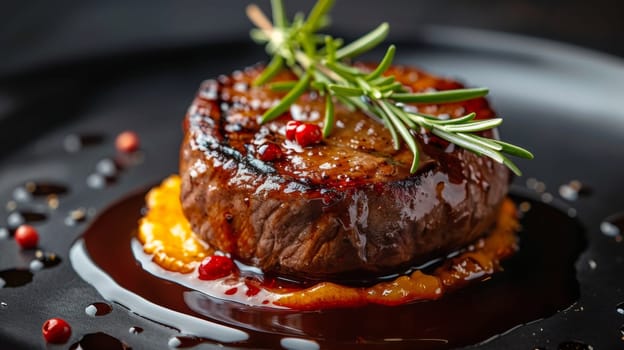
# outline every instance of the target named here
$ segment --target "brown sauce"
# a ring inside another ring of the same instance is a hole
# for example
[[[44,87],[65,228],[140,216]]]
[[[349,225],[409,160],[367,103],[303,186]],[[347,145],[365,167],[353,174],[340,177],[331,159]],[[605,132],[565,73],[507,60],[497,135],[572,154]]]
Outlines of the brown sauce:
[[[524,229],[520,234],[520,251],[502,263],[504,270],[485,280],[448,294],[436,301],[419,302],[393,307],[373,305],[308,312],[251,307],[242,304],[220,300],[158,278],[148,273],[136,262],[130,247],[144,203],[144,191],[120,201],[101,214],[88,229],[83,238],[71,249],[72,263],[79,274],[94,286],[106,298],[121,304],[144,317],[179,329],[184,333],[203,337],[207,343],[219,342],[242,347],[257,348],[279,348],[282,340],[295,338],[314,341],[323,349],[342,349],[358,345],[371,349],[447,349],[478,343],[499,335],[519,325],[550,316],[569,307],[579,298],[579,285],[575,278],[574,264],[585,244],[581,225],[562,212],[541,202],[531,201],[531,208],[520,221]],[[98,270],[105,272],[111,279],[88,278]],[[192,329],[211,330],[210,335],[193,333]],[[137,302],[136,295],[152,303]],[[82,255],[89,258],[77,261],[76,256]],[[194,317],[181,319],[180,314]]]
[[[85,313],[90,316],[92,317],[99,316],[103,316],[108,314],[112,312],[112,307],[110,304],[101,302],[96,302],[89,305],[85,308]]]
[[[128,332],[131,334],[139,334],[143,332],[145,330],[141,327],[135,326],[133,326],[129,328]]]
[[[33,273],[28,269],[16,268],[9,269],[0,271],[0,288],[11,288],[20,287],[32,282],[33,277]]]
[[[61,195],[66,194],[69,190],[69,188],[63,184],[51,182],[27,182],[24,186],[26,190],[36,197],[54,195]]]
[[[71,350],[129,350],[132,348],[120,340],[102,332],[97,332],[84,335],[79,341],[73,344],[68,348]]]

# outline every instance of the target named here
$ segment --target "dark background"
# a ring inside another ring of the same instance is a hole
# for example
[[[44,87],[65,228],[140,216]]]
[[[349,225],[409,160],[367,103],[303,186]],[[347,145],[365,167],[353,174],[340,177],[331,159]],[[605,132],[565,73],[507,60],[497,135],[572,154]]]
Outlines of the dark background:
[[[242,48],[231,43],[247,42],[250,24],[244,13],[245,6],[254,0],[217,1],[213,0],[106,0],[0,0],[0,129],[3,133],[0,160],[21,146],[25,133],[34,138],[70,119],[79,118],[80,103],[84,101],[67,92],[78,90],[86,96],[93,84],[124,70],[131,59],[135,67],[163,61],[163,57],[197,59],[202,57],[191,57],[200,49],[216,46],[237,54]],[[363,34],[385,20],[392,24],[389,41],[409,42],[429,27],[440,26],[482,29],[533,36],[584,47],[624,58],[624,2],[612,0],[581,1],[577,0],[441,0],[435,1],[377,0],[336,0],[331,33],[348,38]],[[306,11],[313,6],[314,0],[284,0],[291,13],[296,9]],[[261,0],[257,3],[269,13],[270,0]],[[249,64],[263,57],[258,49],[259,55],[244,62]],[[37,107],[27,101],[41,101]],[[42,113],[41,106],[46,106],[48,113]]]
[[[250,26],[244,14],[244,7],[253,0],[216,1],[212,0],[160,0],[140,1],[110,0],[106,1],[88,0],[3,0],[0,9],[0,77],[30,69],[66,61],[138,51],[181,47],[211,42],[224,42],[246,35]],[[473,0],[404,1],[398,0],[337,0],[333,14],[334,22],[332,32],[351,37],[363,32],[383,21],[391,22],[391,38],[408,38],[425,25],[444,25],[481,28],[530,35],[579,45],[624,57],[624,2],[612,0],[581,1],[577,0],[505,0],[501,1]],[[286,8],[308,10],[314,1],[285,0]],[[268,10],[269,0],[260,0],[259,5]]]

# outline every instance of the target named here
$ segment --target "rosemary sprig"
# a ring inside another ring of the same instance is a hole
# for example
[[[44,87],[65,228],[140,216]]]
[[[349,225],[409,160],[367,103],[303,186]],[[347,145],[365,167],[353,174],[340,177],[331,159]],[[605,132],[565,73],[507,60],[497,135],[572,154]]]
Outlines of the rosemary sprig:
[[[395,45],[389,46],[383,58],[372,72],[367,72],[348,64],[347,60],[370,50],[382,42],[389,33],[389,25],[384,23],[365,35],[349,44],[343,45],[343,40],[317,33],[329,23],[328,14],[335,0],[318,0],[308,16],[298,13],[291,22],[287,18],[282,0],[271,0],[273,24],[256,5],[248,5],[247,15],[258,28],[252,30],[251,35],[254,40],[265,45],[272,59],[261,75],[255,80],[254,85],[260,85],[270,82],[283,68],[288,68],[301,78],[296,82],[277,82],[269,84],[273,90],[288,92],[282,100],[271,108],[263,115],[262,122],[268,122],[280,116],[308,89],[317,90],[326,100],[323,137],[329,137],[334,125],[334,99],[352,110],[360,109],[368,116],[385,124],[391,135],[395,149],[400,149],[402,139],[413,154],[413,159],[410,170],[413,174],[418,169],[419,151],[416,136],[417,132],[429,132],[447,141],[480,155],[489,157],[498,162],[504,164],[516,174],[521,175],[520,169],[502,153],[532,160],[532,153],[520,147],[494,139],[485,138],[475,133],[498,127],[503,119],[474,120],[476,114],[472,113],[458,118],[443,120],[435,116],[415,112],[405,107],[404,103],[446,103],[463,101],[487,95],[488,89],[483,88],[461,89],[432,92],[411,93],[392,76],[383,75],[391,65],[396,51]]]

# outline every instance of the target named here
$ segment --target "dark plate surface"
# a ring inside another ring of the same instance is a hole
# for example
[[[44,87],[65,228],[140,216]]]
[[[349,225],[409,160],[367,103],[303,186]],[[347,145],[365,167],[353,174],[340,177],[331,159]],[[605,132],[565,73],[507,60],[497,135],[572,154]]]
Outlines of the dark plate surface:
[[[81,234],[90,220],[70,227],[64,221],[68,212],[79,207],[92,208],[97,212],[129,192],[157,182],[176,171],[182,117],[201,80],[244,67],[264,58],[262,50],[242,40],[235,43],[161,51],[77,62],[5,78],[0,86],[0,129],[3,148],[0,152],[0,227],[5,226],[9,211],[3,207],[13,198],[15,188],[30,180],[62,183],[69,187],[69,193],[59,196],[60,204],[56,210],[47,209],[44,199],[18,204],[18,208],[33,209],[46,213],[47,220],[35,223],[41,234],[40,247],[60,254],[62,264],[35,273],[32,282],[17,288],[0,288],[0,324],[0,349],[45,348],[40,328],[46,319],[59,316],[69,320],[74,332],[70,344],[84,334],[102,331],[121,339],[135,349],[166,348],[167,341],[176,331],[140,317],[115,304],[112,314],[97,319],[84,315],[86,306],[103,298],[76,275],[69,262],[68,254],[71,243]],[[612,349],[624,347],[621,328],[624,324],[624,316],[615,310],[624,299],[624,244],[600,232],[600,224],[606,217],[624,210],[624,111],[621,107],[621,97],[624,90],[624,63],[618,59],[555,43],[493,33],[443,28],[434,28],[419,34],[413,41],[399,44],[398,62],[420,66],[435,73],[456,77],[473,85],[490,87],[493,106],[506,119],[501,131],[505,139],[530,148],[537,155],[535,160],[518,162],[526,176],[514,180],[515,188],[539,199],[539,194],[524,189],[527,179],[533,178],[544,183],[556,206],[565,210],[573,207],[586,230],[588,245],[576,264],[582,295],[574,306],[550,318],[519,327],[478,347],[485,349],[529,349],[535,346],[556,350],[562,342],[577,340],[591,345],[596,349]],[[101,158],[115,157],[114,140],[116,133],[126,129],[135,130],[141,136],[143,161],[124,169],[112,184],[100,190],[90,188],[85,181]],[[27,268],[35,253],[19,250],[13,240],[0,238],[0,271],[13,268]],[[99,135],[102,139],[76,153],[68,153],[63,146],[64,138],[71,133]],[[577,179],[591,188],[589,194],[571,202],[564,201],[558,194],[559,186]],[[146,330],[138,336],[128,333],[130,326],[140,326]]]

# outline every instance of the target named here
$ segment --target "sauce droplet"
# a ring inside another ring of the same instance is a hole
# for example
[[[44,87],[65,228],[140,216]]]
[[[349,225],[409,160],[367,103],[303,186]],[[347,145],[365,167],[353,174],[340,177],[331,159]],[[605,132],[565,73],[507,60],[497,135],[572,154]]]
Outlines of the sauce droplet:
[[[106,315],[112,312],[112,306],[109,304],[101,302],[97,302],[87,306],[85,309],[85,313],[91,317],[100,316]]]
[[[578,180],[573,180],[568,183],[561,185],[559,188],[559,193],[562,198],[569,201],[573,201],[577,200],[580,196],[585,195],[589,195],[591,192],[590,188],[582,183]]]
[[[100,174],[96,173],[92,173],[94,174],[89,175],[86,180],[87,186],[93,189],[102,189],[106,186],[107,182],[106,178]]]
[[[124,169],[129,167],[138,165],[144,162],[145,158],[145,154],[140,150],[138,150],[131,153],[118,153],[116,157],[115,156],[115,161],[119,169]]]
[[[38,222],[43,221],[47,219],[47,214],[31,211],[15,211],[10,213],[6,219],[7,225],[11,231],[15,230],[20,226],[27,223]]]
[[[9,305],[5,302],[0,302],[0,308],[7,308],[8,306]]]
[[[616,306],[616,312],[622,315],[624,315],[624,302],[621,303]]]
[[[73,153],[77,152],[82,148],[82,144],[81,140],[79,136],[75,134],[70,134],[65,137],[63,141],[63,148],[69,153]]]
[[[12,212],[7,218],[7,222],[8,226],[12,228],[16,228],[21,225],[25,223],[39,222],[43,221],[47,219],[47,215],[43,213],[33,211],[29,211],[23,210],[25,211],[20,211]]]
[[[104,158],[97,162],[95,167],[97,173],[107,178],[113,178],[117,175],[118,169],[117,165],[116,165],[115,161],[109,158]]]
[[[104,138],[101,134],[69,134],[64,138],[63,143],[63,147],[67,153],[75,153],[81,150],[85,146],[89,146],[98,144],[102,142]]]
[[[552,194],[548,193],[549,192],[544,192],[543,194],[542,192],[541,198],[544,203],[548,203],[552,202],[553,198]]]
[[[25,220],[22,215],[18,212],[13,212],[8,215],[8,216],[6,220],[8,225],[10,229],[14,230],[21,225],[25,223]]]
[[[30,271],[34,273],[35,272],[42,270],[44,268],[44,264],[40,261],[36,259],[30,262],[29,267]]]
[[[188,348],[196,346],[202,343],[202,339],[196,337],[184,336],[174,336],[169,339],[168,343],[168,347],[177,349],[178,348]]]
[[[17,203],[17,202],[13,200],[10,200],[6,203],[5,208],[6,210],[10,212],[16,209],[18,204]]]
[[[525,200],[518,205],[518,209],[519,209],[521,213],[527,213],[531,208],[531,204]]]
[[[607,236],[621,239],[621,235],[624,228],[624,213],[620,213],[609,216],[601,222],[600,227],[601,232]]]
[[[120,340],[102,332],[98,332],[96,333],[91,333],[84,336],[77,342],[71,345],[69,349],[72,350],[130,350],[131,348],[126,344],[120,341]]]
[[[17,202],[28,202],[32,200],[32,197],[30,193],[23,187],[18,187],[13,190],[12,195],[13,199]]]
[[[61,184],[57,183],[49,182],[27,182],[23,187],[31,194],[37,197],[41,196],[58,195],[66,194],[69,189],[65,186]]]
[[[129,333],[134,334],[139,334],[143,332],[144,331],[143,328],[136,326],[134,326],[129,328]]]
[[[56,266],[61,263],[62,259],[55,253],[41,250],[37,250],[35,253],[35,258],[42,263],[43,263],[43,267],[48,268]]]
[[[557,349],[560,350],[593,350],[592,346],[579,341],[568,341],[560,343]]]
[[[578,191],[567,184],[566,184],[559,186],[559,195],[564,199],[570,201],[574,201],[578,199],[578,195],[579,195]]]
[[[78,209],[71,210],[68,214],[64,221],[66,225],[71,226],[73,226],[80,222],[82,222],[86,220],[87,216],[87,210],[84,208],[76,208]]]
[[[542,193],[546,191],[546,187],[545,183],[538,180],[534,178],[528,178],[526,181],[526,187],[538,193]]]
[[[14,268],[0,271],[0,288],[19,287],[27,284],[31,282],[33,277],[33,273],[28,269]]]
[[[54,194],[47,196],[47,203],[49,208],[53,210],[57,209],[60,203],[59,202],[58,196]]]

